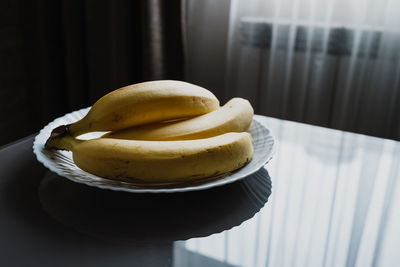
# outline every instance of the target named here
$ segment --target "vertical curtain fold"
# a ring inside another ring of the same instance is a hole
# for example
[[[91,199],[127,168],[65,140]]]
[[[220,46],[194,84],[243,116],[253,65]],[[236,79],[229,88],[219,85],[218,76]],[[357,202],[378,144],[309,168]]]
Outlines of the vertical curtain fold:
[[[157,0],[147,1],[71,0],[7,1],[0,3],[0,32],[2,36],[0,46],[0,73],[1,111],[0,129],[3,133],[0,139],[0,145],[37,131],[54,118],[71,111],[91,105],[100,97],[114,89],[133,83],[155,79],[184,79],[184,60],[181,12],[182,0],[163,1]]]
[[[270,116],[372,135],[400,140],[399,127],[400,116],[399,109],[400,104],[399,91],[400,36],[399,3],[392,1],[379,2],[374,0],[368,2],[355,0],[348,2],[340,0],[312,1],[289,0],[283,1],[264,1],[252,0],[245,3],[240,1],[232,1],[230,28],[231,36],[227,54],[228,60],[225,99],[238,95],[248,98],[256,108],[256,112]]]

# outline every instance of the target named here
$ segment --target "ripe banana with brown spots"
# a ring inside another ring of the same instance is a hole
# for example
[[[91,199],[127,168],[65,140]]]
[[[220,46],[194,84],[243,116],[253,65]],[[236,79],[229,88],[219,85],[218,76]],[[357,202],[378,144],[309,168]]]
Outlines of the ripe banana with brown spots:
[[[74,163],[83,170],[98,176],[110,179],[126,181],[139,180],[143,182],[158,183],[190,181],[233,171],[243,166],[253,158],[253,147],[251,135],[245,131],[240,133],[228,133],[209,138],[195,140],[173,141],[141,141],[106,138],[100,138],[88,140],[80,140],[68,135],[53,139],[49,139],[46,145],[49,148],[72,150]]]
[[[99,131],[114,131],[140,125],[168,120],[191,117],[204,114],[216,110],[219,106],[219,102],[215,95],[206,89],[186,82],[170,80],[160,80],[135,84],[118,89],[109,93],[98,100],[92,107],[86,116],[80,120],[69,125],[63,125],[53,130],[53,137],[67,133],[75,137],[85,133]]]
[[[233,98],[223,106],[216,110],[206,114],[188,119],[179,121],[157,123],[130,128],[114,132],[107,133],[102,137],[135,140],[185,140],[207,138],[230,132],[243,132],[247,130],[251,124],[254,112],[252,107],[248,100],[241,98]]]

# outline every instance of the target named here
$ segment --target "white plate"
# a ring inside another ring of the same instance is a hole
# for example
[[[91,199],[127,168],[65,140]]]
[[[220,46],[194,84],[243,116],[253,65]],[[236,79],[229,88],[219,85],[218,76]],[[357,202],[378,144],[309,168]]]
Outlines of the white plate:
[[[35,138],[33,145],[33,150],[39,162],[52,171],[75,182],[106,189],[121,191],[149,193],[176,192],[182,192],[206,189],[227,184],[239,180],[248,176],[259,170],[272,158],[274,151],[274,139],[269,131],[260,121],[256,114],[249,130],[254,140],[254,154],[253,158],[247,165],[240,169],[231,173],[220,176],[203,179],[197,182],[158,184],[129,183],[102,178],[86,172],[77,167],[72,160],[72,153],[69,151],[48,150],[44,148],[45,143],[49,136],[52,130],[58,126],[72,123],[80,119],[86,115],[91,107],[73,112],[56,119],[43,128]],[[92,134],[85,134],[86,138],[97,137],[96,132]]]

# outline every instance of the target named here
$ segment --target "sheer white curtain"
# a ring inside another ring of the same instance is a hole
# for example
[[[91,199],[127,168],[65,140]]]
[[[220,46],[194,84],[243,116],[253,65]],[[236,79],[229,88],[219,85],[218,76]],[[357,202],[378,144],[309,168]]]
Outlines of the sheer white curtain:
[[[266,115],[380,136],[400,139],[400,1],[390,0],[233,0],[210,1],[189,0],[187,5],[188,23],[188,79],[209,87],[225,100],[235,96],[241,96],[249,99],[258,113]]]

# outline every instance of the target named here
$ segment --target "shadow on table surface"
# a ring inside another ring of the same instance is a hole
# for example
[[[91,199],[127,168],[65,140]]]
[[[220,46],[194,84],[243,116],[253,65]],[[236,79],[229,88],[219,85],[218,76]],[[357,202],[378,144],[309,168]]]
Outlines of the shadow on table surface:
[[[159,242],[183,240],[195,237],[206,236],[226,230],[238,225],[254,216],[266,203],[271,192],[271,181],[267,171],[263,169],[239,182],[208,190],[191,192],[154,194],[150,193],[138,194],[105,190],[74,183],[66,179],[49,172],[45,176],[39,187],[39,197],[44,210],[58,221],[80,232],[105,240],[115,242]]]

